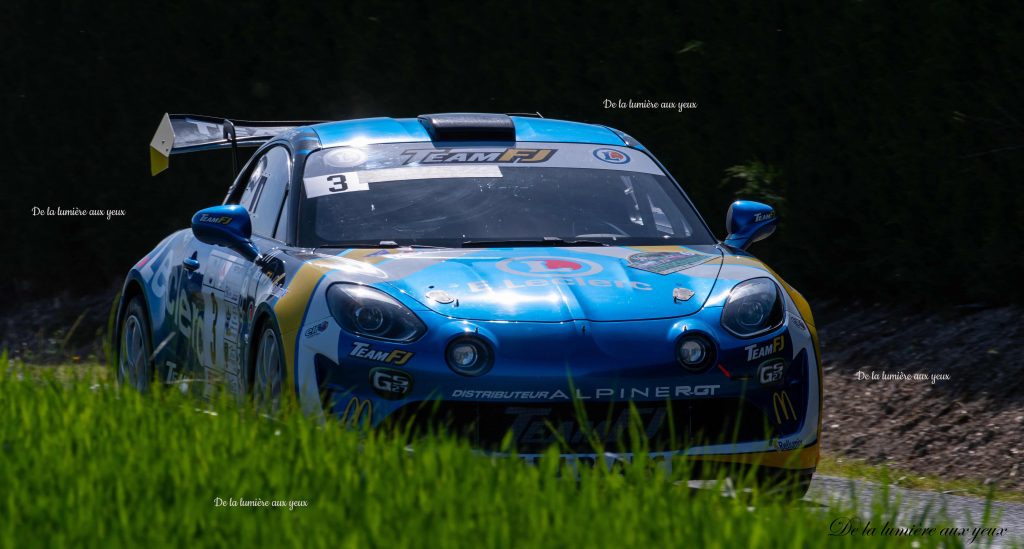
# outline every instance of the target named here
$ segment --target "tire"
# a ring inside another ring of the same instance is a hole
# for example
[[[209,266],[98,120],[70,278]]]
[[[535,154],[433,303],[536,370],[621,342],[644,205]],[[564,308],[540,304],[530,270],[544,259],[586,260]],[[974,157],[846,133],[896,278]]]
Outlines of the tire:
[[[271,414],[275,414],[280,411],[284,381],[283,360],[281,340],[271,321],[267,321],[261,326],[254,350],[254,357],[252,383],[252,395],[254,406],[260,411]]]
[[[118,347],[117,380],[119,385],[132,387],[140,392],[147,393],[154,378],[154,369],[152,361],[152,345],[145,310],[141,296],[135,296],[128,303],[120,326]]]

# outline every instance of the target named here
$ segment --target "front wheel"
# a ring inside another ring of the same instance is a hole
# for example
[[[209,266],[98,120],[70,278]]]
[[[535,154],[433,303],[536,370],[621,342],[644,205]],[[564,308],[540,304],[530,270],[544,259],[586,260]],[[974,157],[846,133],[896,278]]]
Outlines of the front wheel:
[[[280,341],[274,328],[268,323],[261,329],[260,334],[256,347],[256,354],[254,362],[253,401],[256,409],[272,414],[280,411],[283,380],[283,364]]]
[[[153,376],[152,353],[149,332],[141,297],[136,296],[129,301],[120,329],[117,376],[117,381],[119,385],[132,387],[141,392],[148,392]]]

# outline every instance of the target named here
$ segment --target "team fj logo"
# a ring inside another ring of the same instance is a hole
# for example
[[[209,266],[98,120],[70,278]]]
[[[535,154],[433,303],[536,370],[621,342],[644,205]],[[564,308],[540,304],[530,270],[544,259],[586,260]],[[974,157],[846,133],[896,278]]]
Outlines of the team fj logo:
[[[625,153],[615,149],[605,148],[594,149],[593,154],[597,159],[607,163],[616,164],[625,164],[630,161],[630,157]]]
[[[582,259],[570,259],[559,257],[537,256],[526,257],[506,259],[498,262],[495,267],[504,272],[523,276],[544,277],[578,277],[594,275],[601,272],[603,268],[599,263]]]
[[[411,149],[403,151],[400,156],[403,164],[416,164],[420,165],[431,164],[499,163],[538,163],[548,161],[557,151],[553,149],[514,148],[498,149],[473,149],[440,148],[436,149]]]
[[[749,345],[743,348],[746,352],[746,358],[748,362],[762,358],[766,358],[782,351],[785,349],[785,337],[780,335],[767,342]]]
[[[212,216],[208,214],[202,214],[200,218],[200,222],[206,223],[217,224],[229,224],[233,219],[229,216]]]
[[[404,365],[414,356],[413,352],[396,349],[390,351],[386,350],[374,349],[370,344],[359,342],[354,342],[353,347],[348,356],[400,366]]]

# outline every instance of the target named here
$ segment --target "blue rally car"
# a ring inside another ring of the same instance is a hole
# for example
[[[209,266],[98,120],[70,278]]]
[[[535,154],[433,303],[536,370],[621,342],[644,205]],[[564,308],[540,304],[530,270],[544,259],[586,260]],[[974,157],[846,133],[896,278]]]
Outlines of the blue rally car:
[[[168,236],[128,272],[117,316],[118,380],[144,391],[153,382],[226,387],[270,408],[293,396],[308,413],[332,415],[350,423],[441,422],[483,449],[497,449],[506,435],[527,459],[557,442],[568,459],[596,459],[595,441],[614,452],[629,434],[630,413],[638,415],[649,451],[662,458],[683,455],[695,460],[755,464],[808,481],[818,461],[822,397],[820,359],[814,323],[807,302],[772,270],[743,250],[775,231],[776,213],[768,205],[737,200],[726,213],[728,236],[719,242],[677,183],[651,153],[629,135],[604,126],[524,116],[454,113],[406,119],[376,118],[322,123],[246,122],[191,115],[165,115],[150,146],[154,175],[167,167],[170,154],[258,145],[220,205],[197,211],[189,228]]]

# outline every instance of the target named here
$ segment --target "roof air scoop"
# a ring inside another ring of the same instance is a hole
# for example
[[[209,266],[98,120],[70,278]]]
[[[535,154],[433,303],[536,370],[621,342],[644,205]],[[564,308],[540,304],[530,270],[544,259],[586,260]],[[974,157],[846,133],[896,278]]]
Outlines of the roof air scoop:
[[[428,132],[433,141],[505,141],[514,142],[516,138],[515,126],[511,118],[502,114],[464,113],[422,114],[418,118]]]

